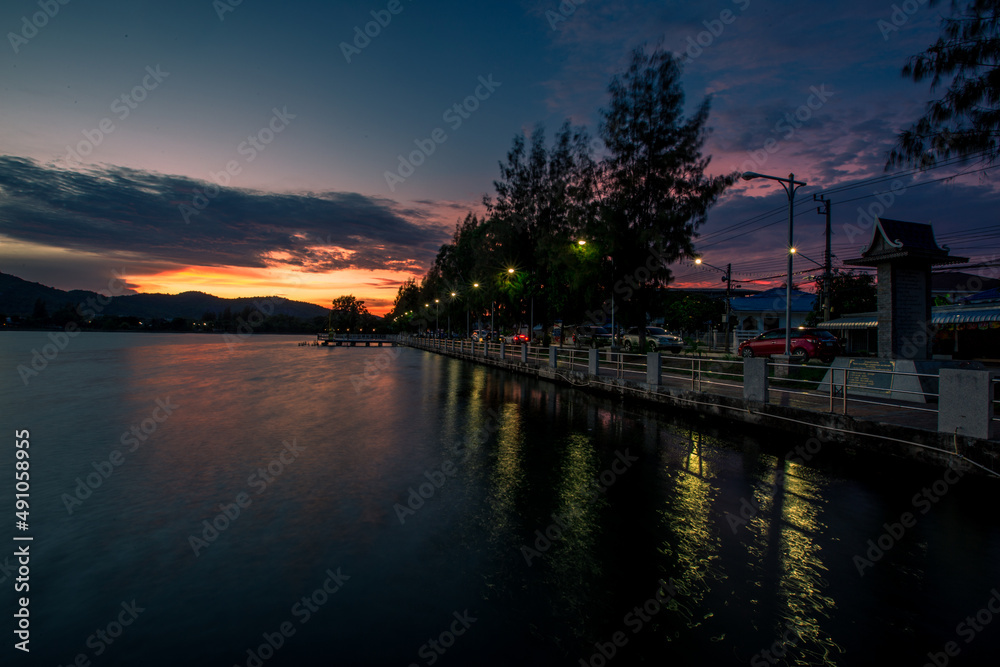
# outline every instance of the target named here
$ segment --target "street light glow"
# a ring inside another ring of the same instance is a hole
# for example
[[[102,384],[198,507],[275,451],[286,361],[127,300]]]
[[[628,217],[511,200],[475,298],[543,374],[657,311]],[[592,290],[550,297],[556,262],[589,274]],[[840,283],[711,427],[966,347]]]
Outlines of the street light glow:
[[[582,239],[581,239],[577,241],[578,245],[582,246],[586,245],[587,241]]]
[[[513,274],[515,273],[515,269],[511,268],[509,268],[508,271],[509,274]]]
[[[702,264],[702,259],[700,258],[696,258],[695,260],[695,264]]]

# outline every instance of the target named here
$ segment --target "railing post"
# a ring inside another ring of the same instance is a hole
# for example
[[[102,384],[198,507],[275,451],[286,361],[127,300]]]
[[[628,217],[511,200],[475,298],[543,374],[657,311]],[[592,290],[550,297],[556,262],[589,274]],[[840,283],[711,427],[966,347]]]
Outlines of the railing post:
[[[652,386],[657,386],[661,385],[662,357],[658,351],[647,352],[646,384]]]
[[[769,381],[768,374],[768,360],[764,358],[748,358],[744,359],[743,394],[745,400],[764,404],[768,403],[768,385]]]
[[[991,439],[996,437],[998,431],[993,420],[994,412],[995,379],[1000,377],[999,371],[955,369],[941,368],[939,375],[938,431],[950,434],[956,434],[981,439]]]
[[[521,345],[521,362],[527,365],[528,359],[528,345],[523,343]]]
[[[599,352],[595,347],[588,350],[588,374],[594,376],[599,376]]]
[[[506,344],[504,340],[500,340],[500,359],[505,361],[506,357]]]
[[[549,348],[549,368],[556,369],[558,365],[558,348],[551,346]]]

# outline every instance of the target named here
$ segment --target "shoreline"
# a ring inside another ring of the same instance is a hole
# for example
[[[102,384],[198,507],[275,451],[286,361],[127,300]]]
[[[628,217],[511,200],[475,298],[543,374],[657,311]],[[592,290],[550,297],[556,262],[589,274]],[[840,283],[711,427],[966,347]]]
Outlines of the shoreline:
[[[585,372],[550,367],[534,361],[525,362],[509,357],[504,359],[426,346],[409,339],[400,343],[411,348],[498,368],[607,396],[629,397],[651,407],[667,406],[699,419],[720,418],[736,424],[744,424],[812,437],[819,437],[832,444],[840,444],[845,452],[868,452],[899,457],[937,467],[953,468],[985,477],[1000,479],[1000,442],[946,433],[910,425],[888,423],[880,420],[820,411],[794,406],[755,402],[743,398],[610,377],[589,375]]]

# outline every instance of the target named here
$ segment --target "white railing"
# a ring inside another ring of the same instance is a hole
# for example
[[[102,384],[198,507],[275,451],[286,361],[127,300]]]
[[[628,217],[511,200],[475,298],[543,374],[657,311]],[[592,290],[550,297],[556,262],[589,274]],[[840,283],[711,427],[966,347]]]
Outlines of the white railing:
[[[894,376],[889,378],[885,397],[871,396],[871,385],[858,384],[856,378],[872,374],[917,378],[919,383],[934,384],[937,374],[868,369],[833,369],[826,374],[833,380],[820,390],[825,381],[817,376],[811,379],[799,377],[804,372],[829,367],[806,364],[780,363],[769,361],[769,403],[780,404],[786,401],[783,397],[802,396],[808,408],[851,415],[850,405],[877,405],[893,410],[936,413],[937,392],[897,388]],[[605,347],[598,350],[598,375],[590,374],[590,348],[561,347],[549,348],[528,344],[526,359],[530,367],[548,367],[550,363],[550,349],[556,349],[556,370],[569,371],[586,375],[590,384],[616,385],[621,381],[647,383],[647,355],[612,351]],[[743,360],[735,357],[693,357],[661,353],[659,384],[680,389],[739,397],[743,395],[744,375]],[[506,362],[520,363],[522,359],[521,344],[477,343],[466,341],[400,336],[404,340],[415,347],[449,353],[466,358],[481,358],[500,359],[502,346]]]

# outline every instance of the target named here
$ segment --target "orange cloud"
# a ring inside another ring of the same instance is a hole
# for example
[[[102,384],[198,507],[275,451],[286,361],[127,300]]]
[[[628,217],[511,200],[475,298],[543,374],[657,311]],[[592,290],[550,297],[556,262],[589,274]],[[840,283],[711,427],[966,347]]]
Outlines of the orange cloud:
[[[406,272],[385,271],[342,270],[323,273],[298,272],[279,267],[271,267],[259,269],[238,267],[207,267],[192,266],[179,269],[146,274],[129,274],[129,280],[138,292],[176,294],[188,291],[199,291],[225,298],[278,296],[328,307],[333,299],[349,293],[364,301],[371,312],[381,315],[390,310],[400,284],[410,277],[420,277]]]

